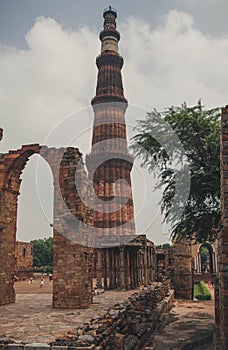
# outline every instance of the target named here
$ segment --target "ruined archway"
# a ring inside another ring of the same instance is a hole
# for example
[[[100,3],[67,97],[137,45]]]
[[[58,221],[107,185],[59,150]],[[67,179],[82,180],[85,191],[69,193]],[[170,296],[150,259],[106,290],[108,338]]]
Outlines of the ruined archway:
[[[54,262],[53,260],[55,278],[53,284],[53,306],[70,308],[87,307],[91,300],[91,280],[90,276],[91,270],[91,252],[87,245],[75,243],[73,237],[81,235],[86,242],[88,233],[80,232],[79,225],[71,224],[67,220],[70,210],[70,216],[74,215],[84,219],[85,214],[85,209],[76,190],[72,186],[75,181],[75,175],[76,167],[81,158],[81,154],[78,149],[71,148],[61,149],[42,147],[37,144],[33,145],[27,145],[16,151],[11,151],[6,154],[1,154],[0,183],[0,255],[1,262],[0,269],[0,286],[1,304],[11,303],[15,301],[15,294],[13,286],[13,279],[15,263],[15,250],[17,215],[18,197],[20,193],[21,174],[29,158],[34,154],[40,154],[48,163],[52,171],[54,187],[54,220],[53,224],[54,230],[54,241],[53,248]],[[82,186],[86,186],[85,182],[85,175],[82,170],[76,174],[81,179]],[[63,202],[68,200],[67,207]]]
[[[197,258],[198,258],[198,262],[196,272],[201,273],[215,273],[217,272],[216,263],[216,257],[215,253],[214,248],[209,242],[204,242],[206,243],[203,243],[199,246]]]
[[[13,286],[13,279],[15,268],[15,252],[16,236],[17,214],[17,208],[18,198],[20,191],[20,187],[21,181],[20,176],[29,158],[32,154],[40,152],[40,146],[36,144],[37,145],[26,146],[16,151],[11,151],[7,154],[1,155],[0,190],[0,225],[1,229],[0,242],[0,259],[2,263],[0,266],[0,284],[1,304],[11,303],[15,301],[15,292]]]

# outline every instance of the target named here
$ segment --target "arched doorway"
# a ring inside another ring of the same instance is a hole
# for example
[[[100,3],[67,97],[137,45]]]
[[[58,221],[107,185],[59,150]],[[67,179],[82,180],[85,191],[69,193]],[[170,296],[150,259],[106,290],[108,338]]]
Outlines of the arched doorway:
[[[50,226],[53,222],[53,178],[51,170],[46,160],[41,156],[37,154],[33,154],[29,159],[21,175],[20,195],[18,197],[17,223],[16,236],[16,251],[15,256],[16,260],[15,273],[15,282],[14,287],[16,294],[31,293],[45,293],[52,294],[52,280],[47,277],[52,273],[53,265],[53,228]],[[41,277],[45,278],[44,288],[40,288]]]
[[[197,260],[197,270],[196,272],[200,273],[204,273],[204,274],[208,273],[209,274],[216,273],[217,271],[216,257],[215,252],[213,246],[208,242],[204,242],[206,243],[203,243],[199,246]]]

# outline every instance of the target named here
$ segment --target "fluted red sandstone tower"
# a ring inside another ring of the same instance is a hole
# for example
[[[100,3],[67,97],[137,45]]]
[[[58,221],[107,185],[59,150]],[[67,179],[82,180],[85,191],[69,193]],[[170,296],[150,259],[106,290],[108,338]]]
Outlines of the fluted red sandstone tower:
[[[94,121],[93,130],[92,149],[86,160],[90,178],[93,182],[93,186],[95,194],[94,205],[94,225],[96,236],[123,236],[135,234],[134,211],[131,187],[131,181],[130,174],[133,163],[133,157],[128,153],[127,146],[127,142],[125,118],[125,114],[128,104],[124,94],[122,82],[121,71],[123,64],[123,59],[118,52],[118,43],[120,39],[120,35],[116,28],[116,20],[117,14],[115,10],[110,7],[103,13],[104,21],[104,27],[100,34],[101,46],[101,54],[97,57],[96,62],[99,71],[96,91],[96,95],[92,100],[92,105],[94,112]]]

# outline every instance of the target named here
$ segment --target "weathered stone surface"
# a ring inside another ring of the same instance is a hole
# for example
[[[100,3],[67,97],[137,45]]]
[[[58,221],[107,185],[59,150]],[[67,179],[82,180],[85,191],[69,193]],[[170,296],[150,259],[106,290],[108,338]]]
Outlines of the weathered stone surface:
[[[17,344],[11,343],[13,344],[8,344],[5,346],[5,350],[24,350],[24,345],[22,344]]]
[[[42,343],[29,343],[31,344],[26,344],[24,347],[25,350],[46,350],[50,349],[50,346],[48,344]]]
[[[33,276],[33,250],[32,243],[17,241],[16,242],[15,256],[16,262],[15,269],[15,273],[18,278],[28,278]]]
[[[228,263],[227,254],[227,248],[228,232],[227,228],[228,224],[227,218],[228,214],[227,187],[227,180],[228,158],[227,137],[228,127],[227,123],[228,113],[228,105],[222,109],[221,132],[221,164],[221,206],[222,222],[223,228],[220,234],[219,239],[219,301],[217,304],[217,309],[219,306],[219,311],[217,310],[218,315],[216,317],[217,323],[219,323],[220,331],[220,346],[221,350],[224,350],[228,348],[228,295],[227,291],[228,283],[228,271],[227,267]]]

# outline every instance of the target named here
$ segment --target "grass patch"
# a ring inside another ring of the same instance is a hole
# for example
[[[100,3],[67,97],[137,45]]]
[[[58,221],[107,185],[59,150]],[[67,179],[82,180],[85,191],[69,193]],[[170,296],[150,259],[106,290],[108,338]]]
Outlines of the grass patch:
[[[198,300],[211,300],[211,294],[203,281],[196,281],[194,284],[194,297]]]

